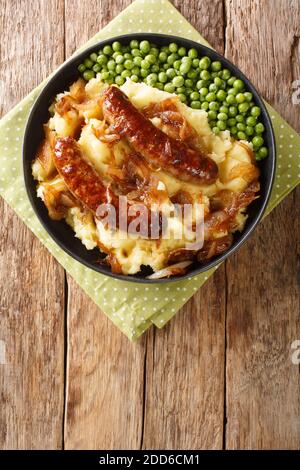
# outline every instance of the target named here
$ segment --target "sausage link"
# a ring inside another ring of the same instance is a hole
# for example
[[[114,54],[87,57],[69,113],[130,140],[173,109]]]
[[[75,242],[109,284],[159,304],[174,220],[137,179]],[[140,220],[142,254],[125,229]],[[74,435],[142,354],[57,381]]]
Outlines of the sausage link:
[[[215,162],[209,157],[196,150],[189,147],[184,143],[167,136],[164,132],[154,126],[151,121],[141,114],[132,104],[121,90],[114,86],[110,86],[105,91],[103,97],[103,109],[105,118],[120,135],[128,139],[135,151],[139,153],[148,161],[154,165],[170,173],[181,180],[198,184],[211,184],[217,179],[218,173],[218,168]]]

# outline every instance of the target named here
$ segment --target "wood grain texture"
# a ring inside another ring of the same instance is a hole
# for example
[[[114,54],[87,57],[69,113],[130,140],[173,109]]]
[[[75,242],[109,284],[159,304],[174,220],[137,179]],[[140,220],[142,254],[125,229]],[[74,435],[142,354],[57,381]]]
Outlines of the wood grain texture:
[[[291,342],[299,337],[299,232],[299,189],[291,194],[261,225],[246,245],[225,264],[215,274],[163,330],[151,330],[137,344],[131,344],[111,323],[69,276],[64,295],[64,271],[1,200],[0,251],[0,338],[6,349],[6,365],[0,365],[0,448],[11,448],[122,449],[191,449],[300,448],[300,377],[298,367],[291,363]],[[299,130],[299,107],[291,105],[292,81],[300,78],[300,5],[298,0],[174,0],[174,4],[219,52],[223,52],[245,72],[269,102],[275,106],[289,122]],[[131,0],[29,0],[0,1],[0,110],[2,114],[15,104],[67,57],[129,4]],[[67,333],[66,370],[64,375],[64,333]],[[67,324],[64,326],[64,304],[67,300]]]
[[[64,376],[64,339],[63,335],[64,317],[64,271],[42,245],[31,233],[8,206],[1,199],[0,204],[0,243],[0,338],[6,348],[6,363],[0,365],[0,449],[57,449],[62,447],[62,431]],[[0,100],[1,114],[5,113],[55,68],[63,59],[63,45],[60,41],[63,34],[62,1],[18,1],[14,2],[1,0],[0,29],[1,33],[0,50]],[[43,10],[43,22],[40,14]]]
[[[256,448],[261,449],[300,448],[300,381],[299,368],[291,363],[291,343],[299,337],[300,326],[299,311],[300,286],[299,279],[299,203],[294,192],[260,225],[256,232],[241,250],[227,261],[228,291],[227,314],[227,401],[226,412],[227,418],[226,447],[235,449]],[[226,56],[242,68],[266,98],[299,130],[299,107],[292,106],[291,87],[293,75],[299,73],[300,56],[294,58],[295,38],[299,33],[300,15],[300,4],[297,0],[287,2],[283,0],[267,1],[234,0],[226,2],[227,21],[226,36]]]
[[[68,370],[66,404],[65,437],[65,448],[70,449],[86,448],[95,449],[99,448],[110,449],[116,448],[125,449],[139,449],[142,432],[143,390],[145,351],[145,338],[137,344],[131,344],[104,315],[99,309],[78,287],[72,278],[68,277],[69,296],[68,313]],[[88,39],[130,3],[130,1],[111,2],[103,1],[89,1],[89,8],[79,0],[66,0],[66,50],[67,56]]]
[[[226,295],[224,266],[222,266],[215,275],[181,310],[167,327],[161,331],[152,330],[148,336],[145,393],[145,407],[143,441],[143,448],[148,449],[200,449],[213,449],[222,448],[223,436],[224,374],[225,334],[225,307]],[[224,47],[223,38],[223,8],[222,1],[215,0],[210,2],[173,2],[182,13],[211,43],[221,53]],[[219,31],[217,35],[212,34],[212,30]]]

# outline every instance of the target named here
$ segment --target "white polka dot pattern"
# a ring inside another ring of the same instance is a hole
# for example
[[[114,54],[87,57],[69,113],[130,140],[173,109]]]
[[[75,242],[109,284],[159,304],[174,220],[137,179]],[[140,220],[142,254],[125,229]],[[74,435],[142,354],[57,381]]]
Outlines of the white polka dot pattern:
[[[21,167],[22,159],[22,143],[24,130],[30,109],[43,85],[43,83],[0,121],[0,193],[22,219],[47,247],[52,254],[105,313],[131,340],[138,338],[152,323],[161,329],[182,306],[206,281],[216,268],[186,280],[168,284],[144,286],[116,280],[93,272],[68,256],[51,240],[33,212],[25,191]],[[209,45],[200,35],[179,13],[167,0],[137,0],[85,45],[81,50],[100,40],[117,35],[136,31],[166,33],[189,38],[205,45]],[[268,208],[269,213],[299,182],[300,154],[300,139],[290,126],[268,105],[277,138],[278,158],[276,181]],[[142,8],[147,2],[147,8]]]

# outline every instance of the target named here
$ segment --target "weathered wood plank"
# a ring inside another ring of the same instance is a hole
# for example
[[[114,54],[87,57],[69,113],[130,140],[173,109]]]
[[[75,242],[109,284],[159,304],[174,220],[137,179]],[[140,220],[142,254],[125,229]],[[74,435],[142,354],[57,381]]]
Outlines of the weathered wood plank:
[[[0,449],[57,449],[62,447],[63,391],[64,387],[64,271],[41,244],[24,225],[7,205],[1,199],[0,204],[0,229],[0,289],[1,293],[0,306],[0,339],[6,351],[5,364],[0,364]],[[1,93],[0,108],[1,114],[5,113],[53,70],[63,59],[63,0],[17,1],[1,1],[0,20],[1,39],[0,50],[0,73]]]
[[[69,276],[68,280],[69,292],[68,319],[68,377],[66,403],[65,438],[65,448],[70,449],[88,448],[93,449],[101,448],[108,449],[116,448],[125,449],[139,449],[142,429],[143,387],[145,344],[145,339],[136,344],[131,344],[104,315],[100,310],[81,290]],[[66,51],[68,56],[130,3],[130,1],[90,1],[88,6],[79,0],[66,0]]]
[[[223,434],[225,322],[225,271],[223,266],[182,309],[163,331],[151,331],[148,338],[146,375],[145,418],[143,440],[143,448],[180,449],[213,449],[222,448]],[[185,2],[175,1],[175,5],[182,13],[216,49],[222,52],[224,47],[223,38],[223,10],[222,1],[199,2],[195,1]]]
[[[298,367],[291,362],[291,343],[299,337],[299,308],[300,288],[297,259],[297,243],[299,245],[299,203],[294,192],[260,225],[257,231],[241,250],[227,262],[228,285],[227,356],[227,414],[226,447],[235,449],[254,448],[263,449],[300,448],[300,399],[299,395],[300,379]],[[299,33],[300,15],[300,3],[296,0],[287,2],[283,0],[270,1],[228,0],[226,4],[227,19],[226,38],[226,56],[240,66],[267,99],[299,130],[299,107],[292,106],[291,85],[293,78],[300,78],[299,57],[290,62],[295,52],[296,37]]]

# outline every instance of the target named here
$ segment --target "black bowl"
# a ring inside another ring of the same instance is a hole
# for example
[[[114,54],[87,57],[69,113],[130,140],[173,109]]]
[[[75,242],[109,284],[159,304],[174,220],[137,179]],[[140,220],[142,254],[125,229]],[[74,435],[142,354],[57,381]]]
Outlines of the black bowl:
[[[238,249],[253,231],[262,217],[270,195],[274,176],[275,162],[275,143],[273,130],[270,118],[262,99],[254,87],[239,69],[221,55],[211,49],[190,40],[173,36],[148,33],[123,35],[99,42],[82,52],[77,54],[60,67],[57,71],[49,80],[38,97],[31,111],[26,127],[23,145],[23,165],[25,184],[30,201],[34,210],[44,227],[57,244],[71,256],[86,266],[103,274],[123,280],[145,283],[160,283],[174,281],[190,277],[207,270],[217,265]],[[99,249],[88,251],[79,239],[75,238],[73,230],[63,221],[54,221],[49,218],[47,210],[43,202],[36,196],[36,181],[32,178],[31,165],[36,153],[39,144],[43,138],[43,123],[47,122],[49,118],[48,109],[56,94],[62,92],[68,88],[71,83],[79,77],[78,65],[93,52],[98,50],[105,45],[117,40],[125,44],[129,43],[133,39],[141,40],[146,39],[161,46],[175,42],[187,48],[195,47],[201,56],[206,55],[212,60],[220,60],[236,77],[241,78],[252,93],[255,101],[262,111],[261,119],[265,127],[265,141],[269,151],[268,157],[259,162],[261,188],[260,197],[249,206],[247,223],[243,232],[235,234],[234,242],[228,251],[202,264],[195,263],[187,274],[170,279],[152,280],[146,279],[147,271],[132,276],[115,274],[111,272],[110,267],[99,263]]]

